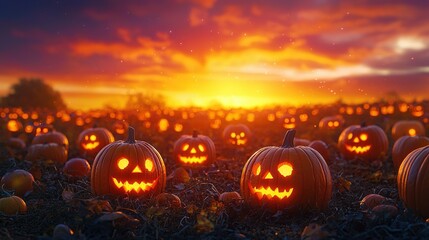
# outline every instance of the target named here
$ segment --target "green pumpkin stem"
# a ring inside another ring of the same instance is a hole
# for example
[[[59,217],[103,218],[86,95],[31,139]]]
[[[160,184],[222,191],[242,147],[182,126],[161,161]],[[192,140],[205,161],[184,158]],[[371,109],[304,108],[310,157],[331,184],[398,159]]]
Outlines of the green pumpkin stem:
[[[290,148],[294,147],[294,139],[296,131],[295,129],[291,129],[287,131],[284,137],[283,143],[282,146],[284,148]]]
[[[198,136],[198,131],[197,130],[193,130],[192,138],[193,136],[193,138],[197,138]]]
[[[136,143],[135,138],[135,129],[132,127],[128,127],[128,136],[125,142],[128,143],[132,144]]]

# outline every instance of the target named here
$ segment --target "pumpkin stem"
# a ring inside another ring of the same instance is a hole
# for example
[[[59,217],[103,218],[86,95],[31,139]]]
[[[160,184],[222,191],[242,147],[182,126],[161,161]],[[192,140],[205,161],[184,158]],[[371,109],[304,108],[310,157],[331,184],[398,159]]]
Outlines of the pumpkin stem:
[[[198,136],[198,131],[197,130],[193,130],[192,138],[193,136],[193,138],[197,138]]]
[[[135,130],[134,128],[129,126],[128,129],[128,137],[125,142],[128,143],[132,144],[136,143],[135,138]]]
[[[367,125],[366,121],[363,121],[360,126],[362,127],[366,127]]]
[[[291,129],[287,131],[284,137],[283,143],[282,146],[284,148],[290,148],[294,147],[294,139],[296,131],[295,129]]]

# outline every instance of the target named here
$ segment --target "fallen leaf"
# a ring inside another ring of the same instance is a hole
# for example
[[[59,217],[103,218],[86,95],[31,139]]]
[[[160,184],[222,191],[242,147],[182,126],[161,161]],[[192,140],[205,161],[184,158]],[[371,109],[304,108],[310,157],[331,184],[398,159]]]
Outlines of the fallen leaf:
[[[110,204],[107,200],[89,199],[83,201],[86,205],[86,208],[92,213],[97,214],[103,212],[112,212],[113,210]]]
[[[338,188],[340,192],[349,191],[350,191],[351,185],[352,183],[349,181],[341,177],[339,179],[338,177],[337,188]]]
[[[214,224],[208,219],[206,211],[202,210],[197,216],[197,221],[194,227],[197,233],[208,233],[213,231],[214,229]]]

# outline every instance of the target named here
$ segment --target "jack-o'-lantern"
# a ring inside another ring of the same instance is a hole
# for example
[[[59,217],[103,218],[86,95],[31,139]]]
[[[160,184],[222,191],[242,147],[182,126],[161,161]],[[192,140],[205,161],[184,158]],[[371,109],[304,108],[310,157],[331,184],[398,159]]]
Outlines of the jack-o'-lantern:
[[[8,131],[13,133],[18,132],[22,130],[23,126],[21,122],[15,119],[12,119],[7,122],[7,127]]]
[[[110,143],[114,142],[114,137],[110,131],[105,128],[90,128],[81,132],[79,136],[78,135],[77,145],[81,153],[88,156],[93,157],[105,146]]]
[[[294,129],[296,126],[296,118],[294,116],[290,115],[286,115],[283,119],[283,127],[287,129]]]
[[[222,135],[225,141],[230,145],[238,146],[242,146],[247,145],[251,138],[251,132],[249,128],[244,124],[231,124],[227,126],[224,128]]]
[[[403,136],[424,136],[425,134],[425,130],[424,126],[420,121],[414,120],[402,120],[395,123],[392,128],[392,137],[395,142],[398,139]]]
[[[128,123],[126,121],[122,120],[116,120],[113,125],[112,127],[114,135],[115,134],[120,135],[124,135],[126,132],[128,127]]]
[[[363,122],[362,125],[354,125],[350,126],[343,130],[339,137],[338,141],[338,145],[339,149],[343,156],[347,159],[354,159],[356,158],[369,161],[384,160],[384,156],[387,154],[388,146],[388,141],[387,137],[385,133],[379,126],[373,125],[366,126]]]
[[[91,172],[91,184],[92,192],[97,195],[134,196],[144,196],[149,197],[152,195],[157,195],[165,189],[166,179],[166,172],[163,159],[157,150],[153,146],[146,142],[135,139],[135,133],[134,128],[129,127],[128,134],[128,138],[124,141],[120,140],[109,144],[102,149],[97,155],[94,160]]]
[[[192,135],[183,135],[175,142],[174,147],[173,153],[177,163],[184,166],[194,167],[197,166],[207,166],[211,164],[215,159],[216,155],[215,146],[213,142],[209,137],[204,135],[199,135],[195,130]]]
[[[270,209],[277,210],[294,210],[308,208],[321,209],[326,208],[331,198],[332,192],[332,183],[330,171],[324,159],[317,151],[312,148],[304,146],[294,147],[293,141],[296,130],[289,130],[285,136],[282,146],[278,147],[275,146],[265,147],[255,152],[247,161],[242,171],[240,187],[242,196],[244,201],[256,206],[263,206]]]
[[[418,148],[423,147],[429,145],[429,138],[428,138],[424,136],[403,136],[398,139],[394,144],[392,148],[392,158],[395,169],[398,170],[402,162],[409,153]]]
[[[337,115],[335,116],[331,116],[323,117],[319,122],[319,128],[321,129],[330,130],[334,130],[338,129],[344,124],[344,120],[342,116],[341,115]]]
[[[414,211],[414,213],[425,218],[429,218],[429,192],[427,187],[429,184],[429,146],[425,146],[414,150],[406,156],[400,166],[397,177],[398,195],[406,207]]]
[[[63,146],[68,150],[69,144],[69,142],[67,138],[63,133],[56,131],[53,131],[35,136],[32,141],[32,145],[37,144],[51,143],[55,143]]]
[[[53,131],[53,126],[49,124],[37,122],[35,122],[34,125],[35,128],[33,129],[34,133],[35,137],[36,136],[48,133]]]

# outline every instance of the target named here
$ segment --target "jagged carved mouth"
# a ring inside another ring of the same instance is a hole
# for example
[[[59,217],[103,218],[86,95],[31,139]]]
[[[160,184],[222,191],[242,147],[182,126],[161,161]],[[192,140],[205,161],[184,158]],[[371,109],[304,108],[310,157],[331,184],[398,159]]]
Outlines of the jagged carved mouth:
[[[181,156],[179,154],[179,158],[181,162],[189,164],[203,163],[204,162],[207,160],[207,156],[196,157],[196,156],[189,157]]]
[[[146,192],[154,188],[157,182],[157,179],[153,181],[148,183],[143,181],[137,182],[131,182],[131,183],[127,181],[123,182],[122,181],[118,181],[116,178],[112,177],[114,183],[117,188],[120,189],[122,188],[126,193],[133,191],[136,193],[137,193],[141,192],[139,191]]]
[[[296,127],[296,125],[292,123],[293,124],[286,124],[282,125],[285,127],[283,128],[291,129]]]
[[[86,143],[88,144],[82,143],[83,148],[87,150],[91,150],[97,148],[99,146],[99,142],[95,142],[91,143]]]
[[[369,151],[371,147],[370,145],[364,146],[354,146],[346,145],[346,149],[351,152],[354,152],[358,154],[365,153]]]
[[[230,140],[232,144],[239,146],[240,145],[245,145],[247,141],[246,139],[234,139]]]
[[[253,195],[254,193],[260,201],[264,196],[268,199],[272,199],[272,198],[276,197],[281,200],[281,199],[288,198],[290,197],[293,191],[293,188],[290,188],[287,190],[280,191],[278,187],[274,189],[273,189],[270,187],[258,187],[260,188],[254,187],[249,183],[249,187]]]

